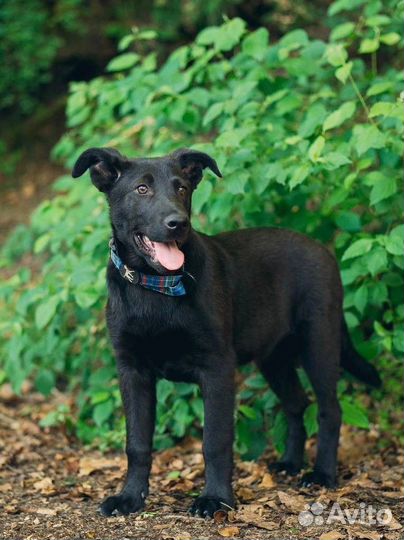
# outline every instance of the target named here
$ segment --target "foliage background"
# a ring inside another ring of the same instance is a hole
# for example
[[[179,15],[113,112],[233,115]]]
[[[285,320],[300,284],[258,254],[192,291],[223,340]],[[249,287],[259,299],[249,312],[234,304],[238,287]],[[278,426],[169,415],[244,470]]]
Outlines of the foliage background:
[[[67,130],[53,150],[53,158],[70,167],[81,151],[91,146],[112,146],[129,155],[160,155],[184,145],[204,150],[216,158],[225,178],[220,182],[207,174],[194,196],[194,227],[208,233],[248,226],[278,226],[296,229],[324,242],[337,254],[345,288],[345,315],[356,346],[381,372],[384,388],[372,392],[345,376],[339,385],[344,421],[365,429],[374,421],[388,437],[400,437],[401,359],[404,348],[403,249],[401,158],[403,147],[402,73],[400,63],[403,45],[401,24],[403,3],[396,0],[337,0],[326,9],[321,2],[301,13],[321,14],[324,21],[320,31],[306,31],[313,21],[293,19],[293,29],[278,36],[267,29],[271,14],[280,17],[282,9],[252,17],[246,3],[211,1],[185,12],[186,3],[159,3],[150,22],[128,32],[123,25],[104,29],[118,39],[116,56],[108,60],[104,73],[89,80],[71,82],[66,110]],[[43,425],[62,423],[85,442],[109,446],[122,444],[124,428],[114,362],[106,334],[103,311],[106,300],[105,275],[109,229],[106,202],[85,178],[75,182],[66,174],[53,184],[54,196],[35,209],[29,226],[18,226],[1,249],[0,266],[13,269],[0,283],[1,336],[0,383],[9,382],[17,393],[27,378],[46,396],[56,389],[76,395],[75,407],[61,406],[44,419]],[[246,459],[260,455],[271,438],[278,450],[282,450],[286,426],[275,395],[250,367],[241,375],[237,417],[237,449]],[[200,435],[203,418],[201,397],[196,386],[160,381],[156,448],[166,447],[187,434]],[[29,69],[31,38],[17,42],[25,70],[19,71],[14,98],[24,95],[22,115],[36,104],[29,81],[51,77],[50,64],[63,44],[59,33],[42,45],[42,29],[56,19],[41,14],[38,0],[37,16],[33,30],[42,60],[34,65],[40,78]],[[80,33],[82,2],[58,2],[70,12],[69,31]],[[12,23],[1,24],[19,3],[5,3],[0,22],[11,46],[17,34]],[[305,423],[310,436],[317,431],[315,403],[306,410]],[[12,103],[0,85],[0,108]],[[27,257],[33,262],[33,271],[23,263]],[[167,25],[168,10],[175,24]],[[301,372],[304,385],[310,393],[309,384]]]

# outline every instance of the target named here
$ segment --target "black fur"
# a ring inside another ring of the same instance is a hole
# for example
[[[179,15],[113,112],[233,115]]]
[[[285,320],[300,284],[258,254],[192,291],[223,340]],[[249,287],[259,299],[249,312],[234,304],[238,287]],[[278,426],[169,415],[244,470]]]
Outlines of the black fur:
[[[296,360],[300,361],[313,386],[319,404],[319,431],[317,456],[313,471],[303,476],[303,485],[316,483],[329,487],[335,486],[337,452],[341,415],[336,391],[341,365],[369,384],[377,385],[380,381],[375,370],[353,350],[343,318],[342,307],[343,291],[335,258],[320,244],[298,233],[274,228],[259,228],[221,234],[211,237],[196,232],[190,227],[191,196],[206,167],[221,176],[215,161],[204,153],[183,149],[162,158],[128,160],[112,149],[90,149],[80,156],[73,170],[73,176],[80,176],[89,167],[93,183],[106,194],[109,204],[113,234],[120,257],[128,266],[150,274],[163,273],[164,269],[140,250],[134,238],[139,232],[158,242],[177,241],[185,255],[185,269],[196,278],[196,287],[183,297],[169,297],[126,282],[110,262],[107,273],[109,296],[107,308],[107,322],[116,357],[126,418],[128,470],[124,486],[120,494],[106,499],[100,508],[103,514],[135,512],[143,507],[148,491],[156,403],[155,384],[159,376],[175,381],[187,381],[199,384],[202,390],[205,412],[203,447],[205,462],[205,488],[190,508],[193,514],[210,516],[223,505],[235,506],[231,485],[233,456],[234,374],[237,363],[254,361],[282,403],[288,419],[288,436],[286,452],[274,469],[295,473],[301,469],[306,435],[303,422],[303,414],[308,402],[296,372]],[[136,192],[138,185],[146,186],[147,194]],[[167,218],[182,225],[168,228]]]

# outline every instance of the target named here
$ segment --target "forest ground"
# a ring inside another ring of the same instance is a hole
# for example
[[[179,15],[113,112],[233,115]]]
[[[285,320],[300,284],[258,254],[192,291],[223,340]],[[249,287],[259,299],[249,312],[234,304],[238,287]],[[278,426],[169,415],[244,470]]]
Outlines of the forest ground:
[[[333,540],[356,539],[381,540],[401,540],[404,534],[403,521],[403,454],[392,441],[383,451],[378,449],[379,434],[376,426],[367,431],[344,427],[342,431],[339,458],[339,486],[337,490],[299,489],[298,479],[271,475],[265,466],[270,454],[256,463],[236,460],[234,484],[239,504],[236,511],[216,513],[214,521],[194,518],[186,514],[194,495],[200,491],[203,481],[203,462],[200,442],[189,438],[179,446],[154,454],[150,493],[145,511],[135,515],[104,518],[97,513],[98,506],[104,497],[117,491],[123,478],[126,464],[123,452],[109,452],[103,455],[98,449],[88,448],[67,434],[63,428],[39,428],[39,422],[53,407],[72,399],[56,392],[51,398],[44,398],[26,385],[22,397],[17,398],[6,384],[0,390],[0,539],[46,540],[88,539],[103,540],[137,539],[148,540],[209,540],[227,537],[257,540],[281,538]],[[370,505],[376,510],[389,509],[393,517],[387,524],[350,523],[342,512],[368,509]],[[341,511],[333,510],[338,521],[330,520],[330,511],[336,501]],[[311,461],[314,453],[314,441],[309,441],[308,456]],[[324,505],[311,508],[307,507],[316,502]]]

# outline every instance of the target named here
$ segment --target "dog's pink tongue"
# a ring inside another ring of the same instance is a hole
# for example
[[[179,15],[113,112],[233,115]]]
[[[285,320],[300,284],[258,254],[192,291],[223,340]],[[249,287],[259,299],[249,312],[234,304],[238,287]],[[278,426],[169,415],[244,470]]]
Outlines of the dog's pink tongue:
[[[163,243],[157,242],[153,242],[156,256],[157,259],[162,266],[169,270],[176,270],[182,267],[184,263],[184,255],[182,251],[180,251],[176,243],[177,242]]]

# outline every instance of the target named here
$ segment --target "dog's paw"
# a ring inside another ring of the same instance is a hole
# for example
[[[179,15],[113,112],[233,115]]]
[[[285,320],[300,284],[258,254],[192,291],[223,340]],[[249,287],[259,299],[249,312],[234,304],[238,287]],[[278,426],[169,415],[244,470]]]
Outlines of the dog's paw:
[[[290,462],[286,461],[277,461],[279,462],[275,462],[268,464],[268,468],[270,472],[279,473],[284,472],[288,475],[294,476],[298,474],[302,468]]]
[[[336,482],[335,478],[330,475],[320,471],[314,470],[305,474],[304,474],[299,484],[303,487],[311,487],[315,485],[330,488],[336,488]]]
[[[212,518],[214,513],[218,510],[228,510],[232,508],[232,505],[229,505],[225,502],[216,497],[202,496],[198,496],[195,500],[189,510],[189,513],[194,516],[206,518],[207,517]]]
[[[140,496],[134,496],[127,494],[122,493],[118,495],[107,497],[102,503],[99,508],[99,512],[104,516],[121,515],[127,515],[131,513],[134,513],[140,510],[144,507],[144,499]]]

